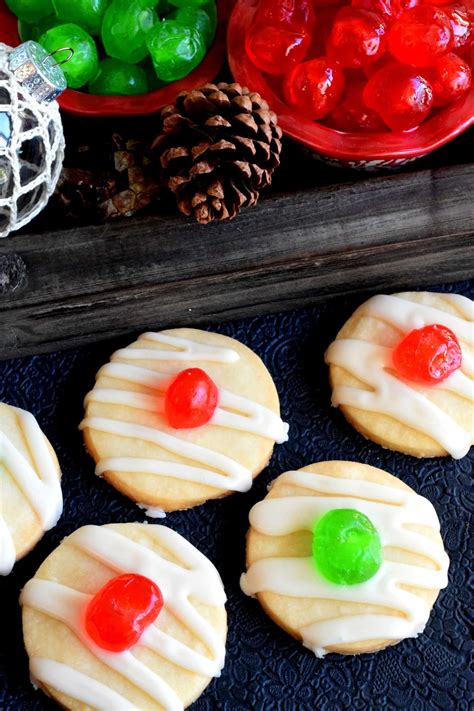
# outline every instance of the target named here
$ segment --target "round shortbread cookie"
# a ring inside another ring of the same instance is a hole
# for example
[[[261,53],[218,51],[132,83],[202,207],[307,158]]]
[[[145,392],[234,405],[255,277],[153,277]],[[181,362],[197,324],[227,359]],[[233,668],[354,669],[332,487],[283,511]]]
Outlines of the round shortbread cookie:
[[[27,554],[43,536],[44,532],[55,526],[62,512],[62,497],[60,481],[61,474],[57,458],[49,442],[32,414],[4,403],[0,403],[0,473],[1,495],[0,520],[0,575],[9,574],[15,562]]]
[[[64,707],[76,711],[120,709],[139,709],[143,711],[178,711],[188,706],[200,695],[214,676],[218,676],[224,664],[227,627],[224,590],[219,574],[211,562],[184,538],[167,527],[134,523],[82,527],[65,539],[43,563],[32,580],[27,583],[21,595],[25,647],[29,656],[31,679]],[[164,606],[155,622],[146,629],[135,646],[123,652],[108,652],[95,645],[85,629],[85,613],[89,601],[110,579],[126,573],[144,575],[158,585],[163,596]]]
[[[94,388],[86,398],[85,419],[81,425],[87,448],[97,464],[97,473],[152,515],[158,516],[163,512],[185,509],[236,491],[247,491],[251,486],[253,477],[259,474],[269,461],[276,441],[282,442],[287,439],[288,426],[280,420],[278,395],[273,380],[260,358],[243,344],[226,336],[193,329],[178,329],[154,333],[145,333],[133,344],[114,353],[110,362],[99,371]],[[218,406],[209,424],[191,429],[174,429],[169,425],[164,412],[164,396],[168,385],[178,373],[189,368],[200,368],[207,373],[219,388]]]
[[[326,353],[326,361],[329,365],[333,405],[340,407],[347,420],[364,436],[385,447],[418,457],[431,457],[451,454],[455,459],[465,456],[474,441],[474,303],[462,295],[424,292],[407,292],[391,296],[381,295],[373,297],[359,307],[345,324]],[[441,324],[452,330],[459,341],[462,351],[462,366],[442,382],[432,386],[422,386],[398,378],[391,361],[392,350],[410,331],[430,324]]]
[[[443,547],[437,515],[431,503],[392,475],[371,466],[347,461],[331,461],[314,464],[295,472],[287,472],[275,480],[266,498],[250,511],[250,528],[247,539],[247,571],[241,582],[243,592],[256,596],[267,614],[280,626],[319,656],[329,653],[356,654],[376,651],[423,631],[440,589],[446,586],[449,561]],[[341,585],[330,582],[321,575],[312,557],[312,531],[315,524],[328,511],[341,508],[355,509],[368,517],[377,530],[382,543],[382,564],[374,577],[355,585]]]

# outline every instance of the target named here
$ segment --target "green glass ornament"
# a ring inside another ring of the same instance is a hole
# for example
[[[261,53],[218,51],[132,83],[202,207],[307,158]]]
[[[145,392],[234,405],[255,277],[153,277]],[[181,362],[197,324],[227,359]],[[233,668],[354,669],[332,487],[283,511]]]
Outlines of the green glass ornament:
[[[23,21],[30,23],[35,23],[49,15],[53,14],[52,0],[6,0],[6,4],[16,17]]]
[[[214,39],[217,23],[217,16],[215,4],[211,3],[201,8],[192,6],[178,8],[170,17],[184,25],[198,30],[202,34],[206,47],[210,47]],[[214,15],[211,14],[214,10]]]
[[[78,25],[91,34],[96,35],[100,34],[103,17],[108,4],[108,0],[52,0],[55,12],[60,23],[73,23]]]
[[[333,509],[328,512],[317,521],[313,529],[312,556],[319,571],[327,580],[340,585],[352,585],[364,582],[373,577],[379,569],[382,562],[382,554],[380,537],[375,527],[366,515],[354,509]]]
[[[62,66],[69,88],[80,88],[97,75],[98,67],[98,58],[97,49],[94,41],[90,35],[77,25],[72,23],[67,23],[49,29],[40,39],[40,44],[49,52],[54,52],[61,48],[71,48],[74,52],[73,57]],[[57,62],[67,58],[69,53],[65,50],[63,58],[63,52],[55,55]]]
[[[144,60],[148,53],[146,37],[157,20],[157,14],[149,7],[145,6],[143,0],[113,0],[105,13],[102,28],[102,40],[107,54],[111,57],[134,64]]]
[[[147,36],[147,43],[158,78],[164,81],[171,82],[187,76],[203,59],[206,53],[206,48],[203,37],[197,29],[188,27],[174,20],[166,20],[156,24]]]
[[[99,70],[97,75],[89,84],[89,90],[91,94],[108,95],[119,95],[124,96],[144,94],[148,92],[148,82],[145,72],[141,67],[134,65],[112,58],[107,58],[99,63]]]

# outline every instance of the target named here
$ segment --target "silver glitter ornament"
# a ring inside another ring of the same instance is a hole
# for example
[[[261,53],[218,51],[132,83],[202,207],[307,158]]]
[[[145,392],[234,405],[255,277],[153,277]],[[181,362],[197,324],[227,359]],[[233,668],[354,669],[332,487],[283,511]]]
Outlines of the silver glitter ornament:
[[[60,67],[55,61],[39,44],[29,41],[14,49],[0,42],[0,238],[5,237],[27,224],[45,207],[56,186],[62,167],[65,146],[62,124],[58,106],[55,100],[66,87],[66,80]]]

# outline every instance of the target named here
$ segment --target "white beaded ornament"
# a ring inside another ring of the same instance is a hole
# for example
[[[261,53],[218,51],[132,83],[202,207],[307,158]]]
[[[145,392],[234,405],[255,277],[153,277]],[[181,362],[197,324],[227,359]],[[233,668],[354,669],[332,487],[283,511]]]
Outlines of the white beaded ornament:
[[[65,143],[59,109],[55,99],[65,87],[64,75],[60,69],[40,46],[32,42],[28,42],[15,49],[0,43],[0,238],[5,237],[27,224],[45,207],[57,184],[63,163]]]

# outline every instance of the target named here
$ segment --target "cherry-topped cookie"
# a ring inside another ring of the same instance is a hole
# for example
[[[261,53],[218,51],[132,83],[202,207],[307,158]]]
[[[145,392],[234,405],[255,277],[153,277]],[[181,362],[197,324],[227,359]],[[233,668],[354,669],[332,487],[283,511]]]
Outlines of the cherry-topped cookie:
[[[220,576],[211,562],[190,543],[176,532],[163,526],[133,523],[82,527],[63,540],[24,587],[21,597],[24,643],[29,656],[31,680],[65,708],[75,711],[132,711],[182,711],[200,695],[213,677],[219,676],[225,662],[226,621],[225,594]]]
[[[178,329],[155,333],[145,333],[133,344],[114,353],[110,361],[98,373],[95,386],[86,398],[85,418],[81,424],[87,448],[96,462],[96,472],[152,515],[188,508],[235,491],[247,491],[252,486],[252,480],[268,463],[275,443],[288,440],[288,426],[280,419],[278,394],[270,374],[258,356],[244,345],[226,336],[193,329]]]
[[[358,308],[340,331],[326,352],[326,361],[329,365],[333,405],[339,406],[347,419],[363,435],[385,447],[419,457],[450,455],[455,458],[464,458],[474,441],[474,303],[462,295],[424,292],[408,292],[392,295],[375,295]]]

